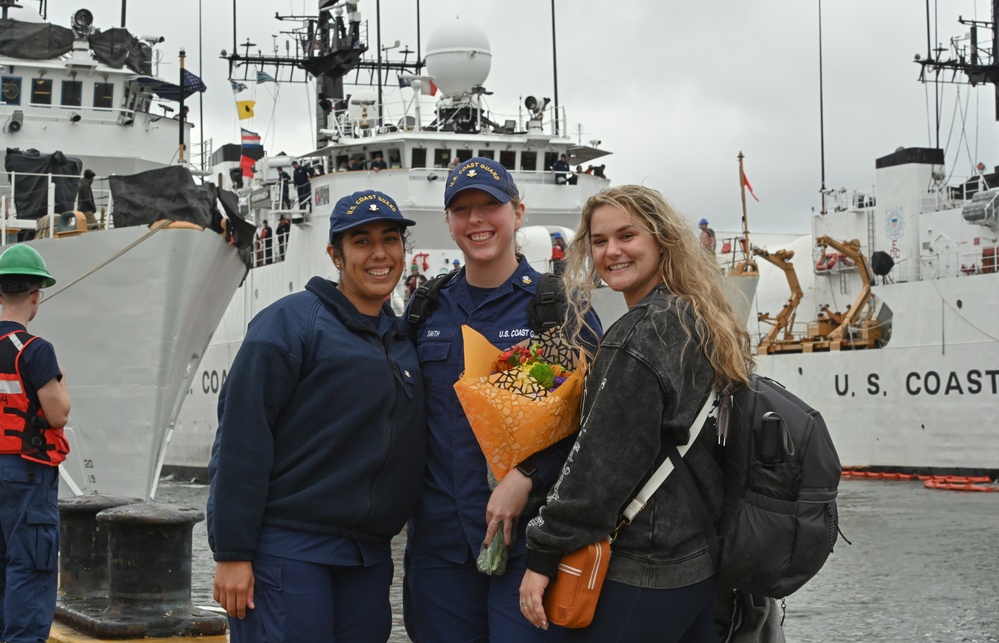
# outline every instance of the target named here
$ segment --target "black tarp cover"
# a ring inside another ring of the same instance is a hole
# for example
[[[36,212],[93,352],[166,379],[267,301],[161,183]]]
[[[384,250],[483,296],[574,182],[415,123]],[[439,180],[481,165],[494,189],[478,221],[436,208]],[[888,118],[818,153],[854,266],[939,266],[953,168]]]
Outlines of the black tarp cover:
[[[0,19],[0,55],[15,58],[33,60],[47,60],[57,58],[69,52],[72,48],[75,37],[71,29],[44,23],[29,23],[11,19]]]
[[[254,226],[244,221],[233,206],[236,196],[218,189],[214,184],[208,183],[201,185],[196,184],[189,170],[181,166],[170,166],[127,176],[108,176],[113,204],[113,219],[115,228],[151,224],[159,220],[187,221],[221,233],[223,215],[215,206],[220,200],[231,223],[229,236],[233,244],[241,248],[247,247],[253,242]]]
[[[15,148],[7,148],[4,165],[5,171],[18,173],[14,181],[14,195],[18,218],[23,219],[38,219],[49,212],[48,195],[48,176],[23,176],[19,173],[66,175],[53,177],[52,181],[55,185],[55,205],[52,211],[59,213],[74,210],[76,193],[79,185],[82,163],[80,159],[65,156],[60,150],[50,154],[40,154],[37,150],[31,149],[23,151]]]
[[[31,23],[10,19],[0,19],[0,55],[27,60],[49,60],[56,59],[71,51],[75,37],[72,29],[45,23]],[[123,28],[112,28],[105,31],[95,30],[88,38],[90,49],[98,61],[116,69],[127,67],[138,74],[151,75],[152,48],[148,44],[141,41]]]
[[[152,56],[151,47],[136,38],[123,28],[114,28],[104,31],[96,32],[89,37],[90,48],[99,61],[109,66],[119,69],[125,66],[138,74],[147,75],[151,74],[151,62]]]

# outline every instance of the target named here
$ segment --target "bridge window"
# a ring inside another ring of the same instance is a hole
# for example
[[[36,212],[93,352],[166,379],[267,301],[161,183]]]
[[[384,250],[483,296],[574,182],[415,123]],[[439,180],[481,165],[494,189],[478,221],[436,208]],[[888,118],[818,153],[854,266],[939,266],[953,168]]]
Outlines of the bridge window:
[[[439,168],[447,168],[449,165],[451,160],[449,148],[436,148],[434,151],[434,167]]]
[[[499,160],[502,166],[508,170],[516,170],[516,151],[501,151]]]
[[[389,168],[396,169],[402,167],[401,155],[401,151],[396,148],[389,148],[388,153],[387,161]]]
[[[62,81],[61,105],[78,107],[82,105],[82,81],[68,80],[70,81]]]
[[[411,168],[426,168],[426,158],[427,156],[426,149],[422,148],[413,148],[411,158],[412,156]]]
[[[0,102],[9,105],[21,105],[21,100],[20,96],[21,92],[21,77],[12,77],[4,76],[0,78]]]
[[[521,153],[521,169],[525,171],[535,171],[537,168],[537,152],[531,151],[525,151]]]
[[[94,83],[94,99],[93,106],[96,108],[113,108],[114,85],[112,83],[100,82]]]
[[[38,78],[32,80],[32,86],[31,103],[43,105],[52,105],[52,95],[53,83],[52,79]]]
[[[544,156],[544,167],[541,169],[548,170],[553,169],[554,164],[558,159],[559,156],[558,153],[552,152],[546,152]]]
[[[493,159],[495,158],[495,150],[489,149],[480,149],[478,153],[479,156],[484,158]]]
[[[457,151],[456,155],[460,162],[464,162],[472,158],[472,150],[466,150],[462,149]]]

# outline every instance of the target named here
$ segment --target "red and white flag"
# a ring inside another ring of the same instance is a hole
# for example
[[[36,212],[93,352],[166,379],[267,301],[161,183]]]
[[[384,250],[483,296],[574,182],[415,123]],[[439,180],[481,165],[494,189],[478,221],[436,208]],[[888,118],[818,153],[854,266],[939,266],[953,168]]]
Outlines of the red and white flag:
[[[760,202],[758,198],[755,194],[746,174],[743,171],[743,182],[745,186],[749,191],[752,197],[758,202]]]

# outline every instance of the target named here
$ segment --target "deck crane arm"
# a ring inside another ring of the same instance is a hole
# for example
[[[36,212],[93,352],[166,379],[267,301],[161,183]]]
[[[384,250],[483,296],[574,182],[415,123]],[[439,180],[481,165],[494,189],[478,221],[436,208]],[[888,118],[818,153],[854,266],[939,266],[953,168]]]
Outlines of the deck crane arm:
[[[847,329],[853,325],[860,312],[872,297],[871,286],[874,276],[868,260],[861,251],[861,246],[859,240],[855,239],[848,242],[844,241],[838,241],[827,236],[822,236],[815,240],[819,248],[831,247],[845,256],[853,260],[861,271],[862,286],[861,290],[848,310],[842,316],[842,321],[839,325],[828,337],[832,340],[842,340]]]
[[[760,320],[765,322],[772,323],[772,327],[761,341],[759,350],[762,354],[766,354],[778,339],[782,332],[785,340],[792,339],[792,328],[794,321],[796,309],[802,298],[803,294],[793,265],[790,260],[794,257],[794,251],[787,249],[783,249],[771,252],[753,245],[752,254],[762,258],[784,271],[791,294],[790,297],[776,317],[771,317],[764,313],[760,313]]]

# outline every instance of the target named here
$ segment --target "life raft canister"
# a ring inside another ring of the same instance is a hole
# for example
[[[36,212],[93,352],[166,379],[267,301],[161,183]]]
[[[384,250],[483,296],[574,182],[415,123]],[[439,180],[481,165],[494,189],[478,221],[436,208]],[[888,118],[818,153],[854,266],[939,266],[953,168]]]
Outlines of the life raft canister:
[[[69,446],[61,427],[50,427],[39,404],[31,401],[26,392],[20,370],[20,357],[26,347],[37,338],[24,331],[14,331],[0,337],[0,453],[19,454],[25,459],[54,467],[64,461],[69,451]]]

